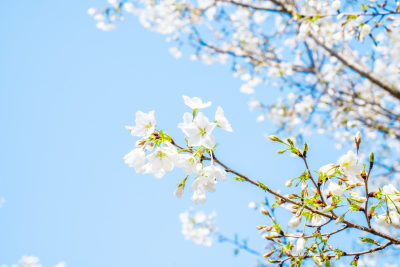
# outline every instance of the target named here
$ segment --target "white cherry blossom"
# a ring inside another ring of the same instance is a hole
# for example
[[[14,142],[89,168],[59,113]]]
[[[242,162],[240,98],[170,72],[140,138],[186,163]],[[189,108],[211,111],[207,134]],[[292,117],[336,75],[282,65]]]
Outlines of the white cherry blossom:
[[[192,122],[188,121],[188,117],[184,115],[184,123],[180,124],[179,126],[182,130],[187,136],[189,140],[189,146],[203,146],[210,149],[214,147],[215,143],[215,139],[212,132],[216,125],[215,123],[210,123],[207,117],[203,113],[199,112]]]
[[[387,203],[388,206],[391,211],[395,211],[399,210],[400,212],[400,192],[392,185],[394,184],[389,184],[382,187],[382,194],[386,195],[387,199],[388,197],[389,199]]]
[[[93,17],[98,11],[97,8],[89,8],[88,11],[88,15]]]
[[[172,171],[176,163],[178,157],[178,153],[176,149],[177,148],[172,147],[172,145],[166,145],[168,146],[158,148],[152,153],[147,156],[147,158],[149,161],[149,172],[153,174],[156,178],[162,178],[167,172]]]
[[[311,225],[314,226],[319,226],[323,225],[327,221],[326,217],[323,216],[318,214],[314,214],[311,220]]]
[[[361,42],[363,42],[365,37],[370,34],[372,27],[367,24],[366,24],[362,26],[360,30],[360,35],[359,37]]]
[[[111,31],[115,29],[116,28],[115,24],[109,23],[107,23],[103,21],[99,21],[96,25],[97,28],[104,31]]]
[[[383,194],[396,195],[400,195],[400,193],[395,187],[393,184],[388,184],[382,187],[382,192]]]
[[[195,173],[199,173],[202,167],[201,163],[192,155],[190,154],[179,154],[178,157],[178,159],[176,163],[176,166],[183,169],[186,174],[189,175]]]
[[[207,216],[203,212],[199,211],[193,216],[187,211],[180,214],[180,218],[182,225],[182,233],[186,239],[191,241],[199,245],[207,246],[211,246],[213,242],[212,235],[215,230],[215,213],[211,213],[211,214]]]
[[[192,109],[201,109],[206,108],[210,106],[211,106],[212,102],[210,101],[203,103],[202,99],[201,99],[198,97],[193,97],[191,98],[187,96],[183,95],[182,97],[184,101],[185,105],[186,105]]]
[[[360,203],[364,203],[366,200],[366,198],[362,196],[361,192],[358,190],[353,190],[355,189],[349,191],[350,196],[351,194],[351,199],[355,201]]]
[[[341,4],[340,0],[336,0],[334,1],[333,1],[331,5],[332,9],[337,10],[339,10],[341,5]]]
[[[288,226],[292,228],[298,228],[296,227],[300,224],[302,217],[300,216],[294,215],[290,220],[288,223]]]
[[[136,125],[134,127],[128,126],[125,127],[130,131],[132,135],[145,138],[149,137],[154,131],[156,126],[155,113],[154,109],[148,113],[145,113],[141,111],[137,111],[135,121]]]
[[[225,170],[220,166],[216,165],[213,164],[213,165],[208,166],[203,169],[204,174],[209,177],[217,181],[224,181],[226,178],[227,174]]]
[[[223,168],[219,166],[212,165],[207,167],[203,168],[200,175],[194,180],[190,188],[193,193],[192,200],[196,203],[202,203],[206,201],[206,192],[214,192],[215,190],[214,186],[218,180],[222,181],[226,179],[226,173]]]
[[[185,189],[181,186],[178,186],[175,192],[174,193],[175,196],[179,198],[181,198],[183,194],[184,190]]]
[[[139,173],[144,172],[144,168],[146,159],[146,155],[142,148],[137,148],[132,150],[127,154],[124,157],[125,164],[126,164],[130,167],[135,168],[136,173]]]
[[[324,174],[328,177],[329,177],[333,176],[336,170],[336,165],[332,164],[327,164],[325,165],[321,167],[320,166],[319,172],[320,172]]]
[[[334,196],[342,196],[346,189],[345,187],[341,186],[334,182],[330,181],[328,187],[327,191],[330,193]]]
[[[356,176],[361,174],[362,168],[358,162],[358,158],[356,154],[353,151],[349,150],[346,154],[339,158],[339,163],[340,167],[344,173],[345,174],[351,176]]]
[[[253,209],[253,210],[257,209],[257,204],[253,201],[252,201],[248,203],[248,207],[249,209]]]
[[[380,225],[386,227],[392,226],[398,228],[400,228],[400,216],[398,212],[396,211],[390,211],[389,214],[383,214],[375,216],[375,222]]]
[[[197,177],[193,182],[189,190],[193,192],[192,199],[195,203],[204,203],[206,200],[206,192],[215,192],[215,190],[214,186],[216,183],[215,179],[209,177],[204,174],[202,174]]]
[[[170,54],[175,58],[178,59],[181,57],[182,57],[182,53],[177,47],[173,47],[169,49]]]
[[[305,247],[306,242],[305,238],[301,237],[300,239],[299,237],[296,243],[295,253],[300,254],[302,253]]]
[[[20,263],[21,263],[23,267],[41,267],[43,266],[39,263],[39,259],[38,257],[25,255],[20,259]]]
[[[223,111],[222,107],[218,106],[218,107],[215,114],[215,121],[219,127],[229,132],[232,132],[232,128],[230,124],[226,118]]]

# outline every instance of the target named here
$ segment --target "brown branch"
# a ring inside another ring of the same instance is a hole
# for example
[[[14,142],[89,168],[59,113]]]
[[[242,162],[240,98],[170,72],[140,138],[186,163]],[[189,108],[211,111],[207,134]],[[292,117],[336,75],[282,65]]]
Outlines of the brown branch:
[[[224,168],[226,172],[234,174],[240,177],[244,180],[256,186],[261,188],[267,192],[287,202],[295,205],[302,206],[303,204],[286,197],[275,191],[269,188],[264,186],[259,182],[257,182],[238,172],[230,168],[226,165],[222,163],[219,159],[214,156],[214,161]],[[358,229],[362,231],[370,233],[374,235],[379,236],[386,239],[390,241],[394,244],[400,244],[400,239],[394,237],[390,235],[376,230],[372,228],[371,229],[367,227],[357,224],[347,220],[343,220],[342,223],[346,225],[349,228],[353,228]],[[305,206],[305,210],[306,209],[314,213],[325,217],[331,219],[337,219],[337,216],[330,214],[324,213],[309,206]]]
[[[257,182],[238,172],[230,168],[219,160],[214,154],[213,156],[213,160],[226,170],[225,171],[236,175],[243,179],[243,180],[248,182],[281,199],[289,203],[299,206],[303,206],[303,203],[295,201],[267,187],[260,182]],[[364,226],[357,224],[347,220],[343,220],[342,223],[346,225],[348,229],[349,228],[353,228],[376,235],[389,240],[391,244],[400,244],[400,239],[394,237],[385,233],[376,230],[372,228],[368,228]],[[308,206],[304,206],[304,208],[314,213],[325,217],[334,220],[338,218],[336,215],[330,214],[325,213],[313,208]],[[181,149],[185,149],[183,147],[177,144],[171,139],[170,143]],[[212,159],[203,155],[202,158],[204,160],[210,160]]]
[[[342,256],[349,256],[360,255],[367,254],[381,250],[393,244],[393,242],[389,242],[383,245],[381,245],[375,248],[363,251],[358,252],[346,253]],[[335,256],[330,256],[333,257]]]
[[[393,85],[387,82],[382,78],[378,76],[370,70],[366,69],[358,64],[350,61],[340,54],[329,47],[312,35],[309,36],[313,39],[317,44],[323,48],[332,56],[336,58],[343,63],[343,64],[359,74],[363,77],[366,78],[383,89],[389,93],[394,97],[400,100],[400,89]]]
[[[216,2],[221,2],[228,3],[239,6],[252,9],[254,10],[258,10],[270,12],[279,13],[286,13],[284,10],[280,9],[265,8],[263,7],[253,5],[245,3],[238,2],[233,0],[216,0]]]
[[[370,164],[368,172],[364,180],[365,184],[366,201],[365,202],[364,212],[367,222],[369,228],[371,228],[370,217],[368,213],[368,205],[369,197],[368,182],[372,168],[373,165]]]
[[[382,250],[387,247],[394,244],[391,242],[389,242],[383,245],[379,245],[379,246],[372,249],[356,252],[346,253],[348,252],[343,252],[342,256],[357,256],[367,254],[378,251]],[[335,255],[327,255],[328,258],[334,258],[337,256]],[[309,258],[313,257],[308,255],[306,256],[302,256],[305,258]]]
[[[320,235],[322,236],[330,236],[340,232],[348,228],[348,226],[346,225],[341,228],[331,232],[323,234]],[[277,236],[272,238],[288,237],[295,238],[311,238],[315,236],[311,235],[307,236],[302,236],[288,235],[284,234],[286,235]]]

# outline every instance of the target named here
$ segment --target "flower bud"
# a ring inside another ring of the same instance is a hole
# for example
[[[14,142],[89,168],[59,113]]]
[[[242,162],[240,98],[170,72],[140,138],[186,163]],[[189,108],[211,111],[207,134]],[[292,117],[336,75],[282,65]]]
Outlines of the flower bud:
[[[301,216],[296,216],[296,215],[292,217],[288,223],[288,226],[292,228],[296,228],[300,223],[302,218]]]
[[[263,208],[260,209],[260,210],[262,214],[269,216],[270,215],[268,211],[269,210],[267,210]]]
[[[360,32],[359,37],[360,41],[363,42],[365,37],[365,36],[369,35],[372,29],[368,24],[365,24],[361,26],[359,32]]]
[[[374,154],[375,153],[371,152],[369,160],[370,164],[369,168],[372,169],[374,162]]]
[[[303,252],[301,251],[303,251],[305,247],[306,241],[303,237],[302,237],[298,239],[296,243],[296,253],[299,254]]]
[[[175,196],[179,198],[182,196],[184,189],[186,181],[188,177],[187,175],[178,185],[175,192],[174,193]]]
[[[361,133],[359,132],[358,131],[354,138],[356,146],[357,152],[358,154],[360,144],[361,142]]]
[[[282,140],[278,138],[278,137],[274,135],[270,135],[268,138],[272,141],[277,142],[282,142]]]
[[[274,252],[275,251],[271,251],[269,252],[264,254],[263,256],[266,258],[270,257]]]

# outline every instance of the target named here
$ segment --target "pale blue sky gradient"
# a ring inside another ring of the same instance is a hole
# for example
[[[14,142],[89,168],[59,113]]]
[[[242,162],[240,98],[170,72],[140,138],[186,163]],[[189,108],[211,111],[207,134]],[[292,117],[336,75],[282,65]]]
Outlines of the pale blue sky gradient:
[[[180,233],[179,213],[192,206],[198,209],[217,212],[217,225],[221,232],[231,237],[236,233],[249,239],[249,245],[260,251],[266,245],[257,234],[255,226],[266,222],[263,217],[247,208],[249,201],[262,201],[264,195],[252,186],[234,181],[232,177],[216,186],[217,191],[208,195],[208,202],[203,205],[193,205],[188,191],[180,200],[173,196],[176,185],[185,175],[179,169],[158,180],[149,175],[138,175],[123,163],[122,157],[133,148],[136,140],[124,129],[124,125],[133,125],[135,111],[155,109],[158,126],[172,135],[176,141],[182,140],[183,135],[176,126],[186,109],[180,95],[198,96],[213,101],[213,106],[204,112],[212,117],[217,106],[221,104],[235,132],[215,131],[220,145],[216,152],[223,161],[254,178],[276,188],[282,187],[285,181],[301,173],[303,167],[296,159],[275,154],[280,147],[262,137],[273,129],[267,124],[256,124],[256,114],[248,111],[248,97],[239,93],[240,81],[233,78],[228,66],[208,66],[188,60],[189,54],[177,61],[167,52],[169,47],[162,36],[142,28],[135,17],[131,16],[113,32],[98,31],[86,11],[89,7],[106,5],[106,0],[80,1],[76,0],[62,1],[17,1],[7,0],[2,2],[0,22],[0,119],[1,123],[0,144],[0,195],[7,199],[0,211],[0,263],[13,264],[25,253],[38,256],[45,267],[64,261],[71,267],[147,266],[151,267],[252,266],[255,257],[244,253],[234,257],[232,245],[216,243],[211,249],[197,246],[186,240]],[[316,167],[336,160],[340,153],[318,136],[310,145],[311,162]]]

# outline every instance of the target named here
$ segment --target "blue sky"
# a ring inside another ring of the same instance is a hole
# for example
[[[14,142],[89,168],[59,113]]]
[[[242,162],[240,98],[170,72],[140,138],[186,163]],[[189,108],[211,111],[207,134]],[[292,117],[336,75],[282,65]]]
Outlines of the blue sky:
[[[221,232],[231,237],[236,233],[249,239],[249,245],[260,251],[265,244],[257,234],[255,226],[266,222],[263,217],[247,208],[248,201],[262,201],[264,195],[249,185],[236,182],[231,179],[218,185],[215,193],[210,194],[206,205],[194,205],[187,191],[182,199],[176,199],[173,195],[176,185],[185,175],[177,169],[159,181],[148,175],[138,175],[123,163],[122,157],[133,148],[136,140],[124,129],[124,125],[133,125],[135,111],[155,109],[158,125],[180,141],[183,136],[176,126],[186,109],[180,95],[198,96],[213,101],[213,107],[205,111],[211,116],[218,105],[222,106],[234,129],[234,133],[216,132],[220,145],[216,153],[225,163],[278,189],[285,181],[302,171],[301,163],[288,156],[278,156],[275,151],[280,148],[262,137],[272,129],[268,124],[256,124],[256,114],[248,112],[248,97],[239,93],[240,82],[232,77],[229,66],[208,66],[188,60],[189,54],[176,61],[168,52],[169,45],[164,42],[164,37],[141,27],[135,18],[131,16],[113,32],[100,32],[86,12],[89,7],[105,5],[106,0],[86,1],[3,1],[0,22],[1,46],[0,53],[0,118],[2,125],[0,136],[0,195],[7,199],[0,211],[0,264],[14,264],[24,253],[39,256],[44,266],[51,266],[62,260],[70,266],[148,266],[155,267],[252,266],[255,257],[244,253],[234,257],[232,246],[218,243],[211,248],[203,248],[186,241],[180,233],[179,213],[192,206],[200,210],[217,211],[217,225]],[[311,163],[316,167],[336,160],[339,154],[326,139],[318,137],[310,144]]]

